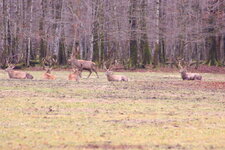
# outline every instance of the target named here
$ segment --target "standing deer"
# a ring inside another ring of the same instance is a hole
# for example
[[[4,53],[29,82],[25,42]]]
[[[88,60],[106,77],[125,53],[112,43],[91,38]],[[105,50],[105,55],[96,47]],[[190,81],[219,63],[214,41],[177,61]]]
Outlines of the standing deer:
[[[19,71],[13,70],[15,66],[16,65],[8,65],[8,68],[5,69],[6,73],[7,72],[10,79],[33,79],[33,76],[31,74],[21,71]]]
[[[183,80],[202,80],[202,76],[200,74],[196,73],[188,73],[186,67],[188,66],[183,67],[181,64],[181,62],[179,59],[178,64],[178,65],[180,69],[179,73],[180,71],[181,75],[181,76]]]
[[[76,69],[78,68],[73,68],[72,72],[73,70],[73,72],[69,74],[68,79],[69,80],[74,80],[78,82],[81,77],[81,70]]]
[[[56,78],[52,73],[51,75],[52,67],[45,67],[43,68],[47,71],[43,74],[43,78],[47,80],[55,80]]]
[[[83,70],[85,70],[89,71],[89,74],[87,78],[89,78],[93,71],[94,72],[95,72],[97,76],[97,78],[99,78],[98,74],[96,70],[96,64],[94,62],[90,61],[83,60],[79,60],[74,57],[72,58],[71,58],[67,61],[70,63],[74,66],[76,66],[80,71],[81,69],[81,74]]]

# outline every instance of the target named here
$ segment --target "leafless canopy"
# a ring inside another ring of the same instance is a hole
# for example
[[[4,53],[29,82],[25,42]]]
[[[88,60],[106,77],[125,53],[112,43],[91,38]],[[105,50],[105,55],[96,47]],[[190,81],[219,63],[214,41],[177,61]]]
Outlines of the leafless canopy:
[[[119,0],[50,0],[8,1],[4,0],[0,2],[0,36],[0,62],[4,66],[6,57],[12,57],[14,62],[21,62],[28,66],[34,61],[39,60],[49,65],[48,57],[54,57],[58,65],[66,65],[68,60],[71,56],[84,60],[93,61],[99,66],[109,59],[117,60],[121,64],[128,68],[135,67],[143,67],[149,64],[156,66],[160,64],[174,64],[175,58],[179,57],[183,57],[188,61],[195,61],[198,63],[202,61],[207,64],[212,65],[223,65],[225,60],[225,0]]]

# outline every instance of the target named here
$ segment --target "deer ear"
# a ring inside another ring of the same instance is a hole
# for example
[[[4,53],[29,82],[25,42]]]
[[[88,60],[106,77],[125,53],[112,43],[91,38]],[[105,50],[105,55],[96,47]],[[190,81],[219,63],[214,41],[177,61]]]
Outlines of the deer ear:
[[[15,65],[11,64],[7,66],[9,67],[7,68],[14,69],[15,67]]]
[[[15,68],[15,65],[11,65],[10,68],[13,69]]]

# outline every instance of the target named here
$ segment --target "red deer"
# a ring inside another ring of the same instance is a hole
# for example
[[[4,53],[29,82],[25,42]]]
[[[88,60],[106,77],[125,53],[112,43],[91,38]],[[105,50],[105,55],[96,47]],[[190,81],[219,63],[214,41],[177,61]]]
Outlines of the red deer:
[[[43,74],[43,78],[47,80],[55,80],[56,78],[52,73],[51,75],[52,68],[46,67],[45,68],[46,72]]]
[[[55,64],[57,63],[56,59],[51,56],[46,56],[46,57],[42,59],[42,64],[45,71],[46,69],[46,71],[43,75],[43,79],[50,80],[54,80],[56,79],[55,75],[51,74],[52,69]]]
[[[124,75],[114,75],[113,72],[108,69],[107,70],[105,74],[107,77],[108,81],[128,81],[128,78]]]
[[[81,74],[83,70],[85,70],[89,71],[89,74],[87,78],[89,78],[93,71],[94,72],[95,72],[97,76],[97,78],[99,78],[98,74],[96,70],[97,70],[96,68],[96,64],[94,62],[90,61],[83,60],[79,60],[74,57],[72,58],[71,58],[67,61],[72,65],[76,67],[80,70],[81,70]]]
[[[68,79],[69,80],[74,80],[78,82],[81,77],[81,70],[76,69],[74,68],[72,73],[69,74]]]
[[[202,76],[200,74],[196,73],[188,73],[186,67],[188,66],[183,67],[181,64],[181,62],[179,59],[178,64],[178,65],[180,69],[179,73],[180,71],[181,75],[181,76],[183,80],[202,80]]]
[[[51,75],[52,68],[50,67],[45,67],[46,72],[43,74],[43,78],[47,80],[55,80],[56,78],[52,73]]]
[[[107,80],[110,81],[128,81],[128,77],[127,77],[124,75],[114,75],[113,71],[109,71],[112,69],[112,61],[110,60],[107,61],[109,62],[104,62],[103,67],[104,65],[104,69],[106,69],[105,75],[107,76]],[[107,66],[109,67],[106,67]]]
[[[33,76],[31,74],[21,71],[19,71],[13,70],[15,66],[16,65],[8,65],[8,68],[5,69],[6,73],[7,72],[10,79],[33,79]]]

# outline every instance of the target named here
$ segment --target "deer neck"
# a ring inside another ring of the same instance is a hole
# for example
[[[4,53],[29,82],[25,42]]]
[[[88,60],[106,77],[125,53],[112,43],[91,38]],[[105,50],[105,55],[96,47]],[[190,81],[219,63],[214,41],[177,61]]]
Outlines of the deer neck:
[[[80,63],[78,59],[74,58],[73,60],[74,64],[78,65]]]
[[[5,71],[8,73],[14,72],[14,70],[12,69],[6,69]]]
[[[182,71],[181,74],[181,76],[183,80],[187,78],[187,72],[186,71]]]

